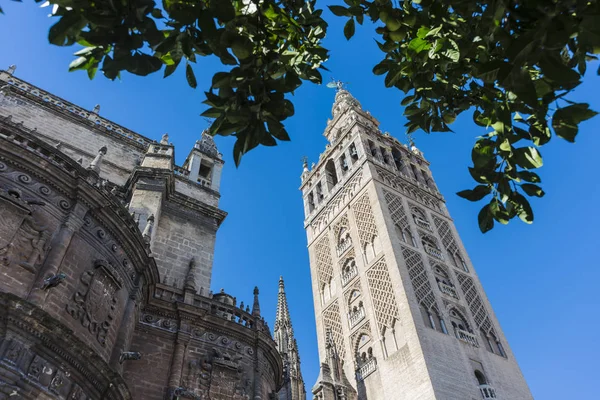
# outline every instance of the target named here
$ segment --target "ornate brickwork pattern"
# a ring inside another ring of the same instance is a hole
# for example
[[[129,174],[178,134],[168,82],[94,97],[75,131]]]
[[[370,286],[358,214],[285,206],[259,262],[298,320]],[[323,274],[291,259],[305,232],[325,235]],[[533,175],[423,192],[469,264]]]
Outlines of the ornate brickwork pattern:
[[[364,193],[352,207],[361,244],[363,246],[372,242],[374,237],[378,235],[377,229],[374,218],[372,209],[370,202],[368,193]]]
[[[315,246],[315,251],[317,270],[317,275],[319,278],[319,286],[329,283],[333,276],[332,258],[331,255],[330,242],[328,237],[324,236]]]
[[[379,329],[381,330],[385,327],[392,327],[394,320],[398,318],[398,307],[394,295],[394,291],[386,263],[383,257],[371,267],[367,272],[368,285],[375,312],[376,317]]]
[[[384,190],[384,195],[393,223],[403,229],[409,229],[409,222],[403,206],[402,201],[400,197],[389,192]]]
[[[336,346],[338,354],[340,359],[344,359],[345,355],[345,347],[341,321],[340,314],[340,310],[337,301],[334,301],[327,309],[323,311],[323,320],[325,331],[330,328],[332,337]]]
[[[335,239],[338,240],[339,238],[340,232],[344,229],[349,229],[349,222],[346,214],[344,214],[338,221],[335,225],[333,231],[334,231]]]
[[[457,278],[461,287],[470,310],[474,318],[477,327],[487,333],[493,333],[494,331],[490,319],[472,278],[462,274],[457,274]]]
[[[440,211],[439,200],[433,196],[428,194],[421,189],[417,188],[414,184],[403,181],[402,179],[387,171],[380,167],[376,167],[376,170],[381,180],[382,181],[389,186],[401,192],[411,198],[433,209]]]
[[[343,209],[343,207],[347,205],[361,186],[362,178],[362,170],[359,170],[344,186],[327,205],[320,214],[311,224],[313,231],[313,235],[318,235],[329,223],[339,210]]]
[[[441,237],[443,245],[447,250],[450,254],[454,254],[458,251],[458,247],[455,240],[450,228],[449,224],[444,220],[434,215],[433,219],[438,231],[440,237]]]
[[[402,246],[402,253],[406,263],[410,279],[418,301],[421,305],[427,309],[433,309],[437,311],[438,309],[431,285],[428,279],[421,255],[417,252]]]

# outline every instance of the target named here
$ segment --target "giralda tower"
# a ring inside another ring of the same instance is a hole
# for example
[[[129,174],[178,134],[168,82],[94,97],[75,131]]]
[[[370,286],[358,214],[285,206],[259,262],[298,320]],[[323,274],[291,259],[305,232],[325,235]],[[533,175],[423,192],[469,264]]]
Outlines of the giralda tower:
[[[347,90],[339,89],[336,95],[331,118],[324,133],[329,142],[317,163],[310,168],[305,162],[301,188],[303,195],[321,368],[319,379],[312,390],[314,399],[331,400],[406,400],[429,399],[462,400],[497,398],[514,400],[533,398],[494,314],[429,170],[429,164],[417,147],[410,148],[378,129],[378,123]]]

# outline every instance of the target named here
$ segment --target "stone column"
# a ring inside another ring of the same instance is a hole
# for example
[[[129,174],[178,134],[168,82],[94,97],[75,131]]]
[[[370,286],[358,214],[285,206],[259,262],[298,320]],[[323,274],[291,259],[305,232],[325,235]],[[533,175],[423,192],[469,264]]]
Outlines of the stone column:
[[[188,338],[184,336],[179,331],[176,338],[175,343],[171,365],[169,379],[169,388],[173,389],[178,387],[181,385],[181,381],[186,348],[188,343]]]
[[[58,272],[68,248],[75,233],[80,229],[83,224],[83,218],[89,209],[78,201],[65,219],[52,239],[50,245],[50,249],[46,258],[39,270],[36,278],[27,299],[38,306],[42,305],[46,298],[47,292],[40,289],[45,278]]]
[[[129,347],[131,335],[127,335],[133,333],[133,329],[128,333],[127,325],[129,321],[133,320],[133,327],[135,327],[135,313],[137,304],[138,290],[136,286],[130,295],[121,319],[117,336],[111,355],[109,364],[111,368],[118,371],[122,368],[120,368],[119,360],[121,352],[130,351]]]

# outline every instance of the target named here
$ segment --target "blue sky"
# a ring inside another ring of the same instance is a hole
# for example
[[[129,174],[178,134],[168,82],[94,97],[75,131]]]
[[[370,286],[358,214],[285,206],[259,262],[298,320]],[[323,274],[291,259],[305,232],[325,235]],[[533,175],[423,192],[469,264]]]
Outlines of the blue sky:
[[[437,184],[446,198],[448,207],[516,357],[536,399],[597,398],[597,361],[600,357],[600,321],[598,289],[600,270],[597,258],[600,217],[595,208],[600,189],[596,181],[600,117],[584,123],[574,145],[557,138],[541,149],[545,164],[541,171],[546,197],[533,200],[535,223],[531,226],[515,221],[483,235],[478,230],[476,218],[480,205],[461,200],[453,193],[474,186],[467,169],[474,137],[484,132],[463,115],[452,127],[456,133],[416,134],[415,140],[429,161]],[[258,148],[245,156],[239,169],[235,169],[231,154],[233,138],[216,138],[226,160],[221,189],[221,206],[229,215],[218,233],[213,274],[213,291],[222,288],[246,303],[251,302],[253,285],[259,285],[263,313],[272,327],[275,312],[278,277],[283,274],[302,360],[304,378],[309,392],[318,374],[318,358],[302,202],[299,190],[302,155],[315,162],[327,143],[322,133],[331,114],[334,91],[325,87],[306,84],[293,97],[297,114],[286,123],[293,141],[274,148]],[[91,82],[83,72],[67,73],[74,49],[48,45],[46,37],[51,21],[47,16],[49,9],[38,9],[32,2],[25,4],[3,2],[4,16],[0,16],[0,69],[16,63],[16,76],[88,109],[100,103],[101,115],[151,138],[158,139],[167,131],[176,146],[176,158],[180,164],[207,123],[198,115],[204,109],[202,89],[209,88],[212,74],[223,68],[213,59],[200,60],[196,68],[198,90],[188,88],[182,70],[165,80],[160,73],[145,79],[124,73],[121,81],[112,82],[99,75]],[[325,44],[332,52],[325,77],[350,82],[349,89],[365,108],[381,121],[381,129],[405,140],[399,90],[384,89],[382,77],[373,76],[370,69],[383,57],[372,39],[370,27],[359,27],[355,38],[348,43],[341,34],[343,22],[325,11],[331,30]],[[595,110],[600,111],[597,90],[600,80],[593,67],[588,69],[585,84],[577,90],[573,100],[589,102]]]

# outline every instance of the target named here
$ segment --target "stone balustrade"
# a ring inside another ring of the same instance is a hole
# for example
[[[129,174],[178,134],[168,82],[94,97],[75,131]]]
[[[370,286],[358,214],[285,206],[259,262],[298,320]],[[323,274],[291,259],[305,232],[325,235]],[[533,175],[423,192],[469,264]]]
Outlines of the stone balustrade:
[[[463,341],[475,347],[479,347],[478,341],[476,336],[468,331],[456,328],[455,331],[456,336],[458,339]]]
[[[457,299],[459,298],[455,288],[442,282],[438,282],[438,286],[441,292]]]
[[[350,328],[354,327],[361,321],[365,318],[365,312],[363,307],[361,307],[355,312],[350,314],[349,316],[349,320]]]
[[[358,272],[358,270],[355,265],[346,272],[341,275],[342,285],[346,286],[353,278],[357,276]]]
[[[256,318],[235,304],[226,304],[206,296],[195,294],[193,298],[193,305],[201,309],[207,310],[209,314],[213,315],[226,320],[231,321],[246,327],[251,328],[256,327]],[[164,300],[175,302],[184,302],[184,290],[171,286],[157,283],[154,296]]]
[[[197,182],[202,186],[206,187],[210,187],[211,185],[211,181],[207,179],[200,177],[198,177]]]
[[[424,245],[424,250],[425,248],[426,253],[438,259],[443,261],[444,259],[444,257],[440,249],[438,249],[434,247],[428,245]]]
[[[371,374],[377,369],[377,365],[376,358],[372,357],[365,362],[360,366],[356,372],[357,378],[357,380],[361,381],[363,380]]]
[[[482,384],[484,385],[479,385],[479,388],[483,399],[486,399],[497,398],[496,396],[495,389],[491,386],[487,384]]]
[[[433,230],[429,222],[420,218],[416,217],[414,219],[416,224],[420,227],[432,232]]]
[[[187,170],[179,166],[175,165],[173,170],[174,174],[180,176],[184,177],[188,177],[190,172]]]
[[[337,256],[339,257],[347,250],[352,246],[352,244],[351,240],[346,240],[342,242],[336,247]]]

